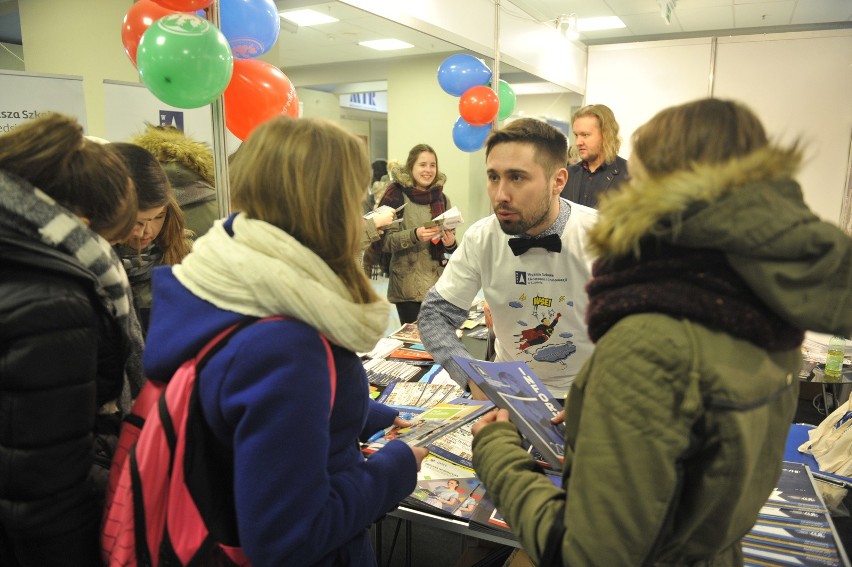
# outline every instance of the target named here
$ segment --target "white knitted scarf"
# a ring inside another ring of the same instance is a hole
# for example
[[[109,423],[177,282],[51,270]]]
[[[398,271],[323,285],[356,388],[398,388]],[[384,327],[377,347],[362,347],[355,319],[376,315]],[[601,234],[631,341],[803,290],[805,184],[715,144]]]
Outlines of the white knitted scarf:
[[[223,309],[255,317],[286,315],[302,321],[314,327],[334,343],[355,352],[369,352],[386,331],[390,306],[384,299],[364,305],[355,303],[343,282],[321,258],[284,231],[268,223],[238,214],[232,224],[233,237],[225,229],[222,221],[217,221],[207,233],[196,241],[192,251],[173,271],[179,282],[195,295]]]

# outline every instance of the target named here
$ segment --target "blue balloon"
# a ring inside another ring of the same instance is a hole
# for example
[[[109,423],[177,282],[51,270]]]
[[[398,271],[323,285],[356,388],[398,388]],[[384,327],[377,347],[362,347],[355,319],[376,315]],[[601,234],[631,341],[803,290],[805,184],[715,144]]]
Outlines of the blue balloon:
[[[277,40],[280,30],[280,22],[278,12],[273,0],[221,0],[220,7],[221,30],[228,41],[234,57],[241,59],[255,58],[269,51]]]
[[[474,152],[482,148],[487,137],[490,132],[492,127],[490,123],[483,126],[474,126],[466,122],[463,118],[459,117],[455,122],[452,133],[453,140],[457,148],[466,152]]]
[[[453,96],[460,96],[471,87],[488,84],[492,76],[492,72],[483,61],[469,54],[454,54],[445,59],[439,67],[437,76],[439,84],[444,91]]]

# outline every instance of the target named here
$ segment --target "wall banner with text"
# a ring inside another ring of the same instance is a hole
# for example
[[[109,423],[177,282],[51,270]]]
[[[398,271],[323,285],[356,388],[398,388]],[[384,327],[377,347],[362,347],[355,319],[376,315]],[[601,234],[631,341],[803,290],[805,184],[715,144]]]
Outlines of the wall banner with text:
[[[37,74],[8,70],[0,70],[0,134],[9,133],[21,123],[47,113],[56,112],[75,117],[87,133],[87,120],[82,77],[44,74]]]

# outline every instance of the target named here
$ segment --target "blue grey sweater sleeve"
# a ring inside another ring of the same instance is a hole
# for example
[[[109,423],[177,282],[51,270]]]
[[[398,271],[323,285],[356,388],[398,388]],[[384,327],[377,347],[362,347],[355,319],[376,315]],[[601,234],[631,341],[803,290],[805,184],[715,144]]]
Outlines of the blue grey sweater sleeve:
[[[440,365],[445,368],[453,380],[463,387],[467,387],[468,378],[464,371],[452,359],[453,354],[471,359],[471,355],[458,339],[455,331],[467,318],[468,310],[460,308],[447,301],[432,287],[428,292],[421,306],[418,321],[418,327],[422,341],[426,349]]]

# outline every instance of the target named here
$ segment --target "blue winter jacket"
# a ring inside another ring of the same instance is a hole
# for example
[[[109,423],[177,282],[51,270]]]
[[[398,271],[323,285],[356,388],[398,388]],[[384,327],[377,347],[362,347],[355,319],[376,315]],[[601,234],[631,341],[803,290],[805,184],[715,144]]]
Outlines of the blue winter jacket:
[[[299,321],[287,319],[254,323],[237,332],[222,349],[209,360],[198,380],[203,412],[215,435],[234,450],[235,501],[240,543],[254,566],[375,565],[375,556],[370,543],[368,527],[414,490],[417,464],[410,448],[402,442],[392,442],[365,462],[357,440],[391,424],[397,412],[370,399],[368,381],[358,356],[336,345],[327,350],[317,330]],[[167,381],[176,369],[223,329],[244,319],[244,315],[220,309],[190,293],[173,275],[170,267],[155,268],[153,276],[154,302],[144,362],[148,378]],[[337,374],[335,404],[329,416],[331,394],[329,372],[332,360]]]

